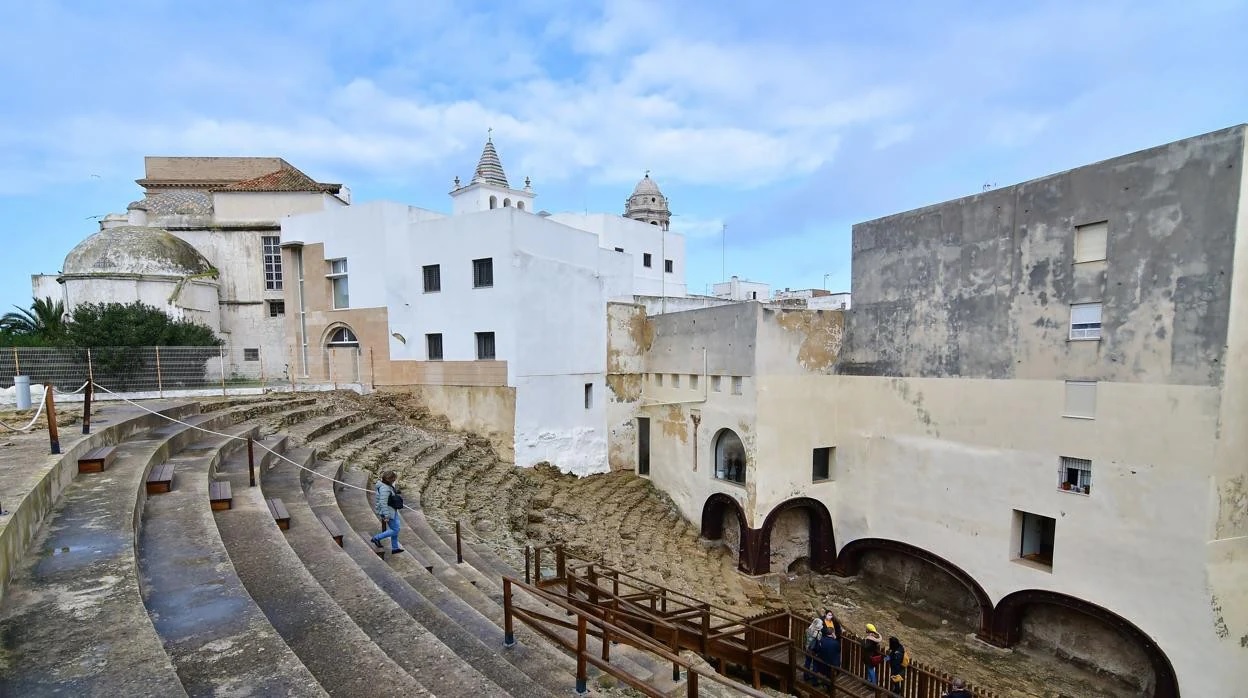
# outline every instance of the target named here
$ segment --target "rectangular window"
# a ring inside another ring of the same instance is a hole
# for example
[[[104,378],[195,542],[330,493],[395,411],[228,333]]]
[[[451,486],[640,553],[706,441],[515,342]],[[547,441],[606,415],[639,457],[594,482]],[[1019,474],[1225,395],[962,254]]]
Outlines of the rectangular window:
[[[664,383],[663,378],[663,374],[659,373],[654,374],[656,386],[662,387]]]
[[[1063,416],[1065,417],[1095,419],[1097,386],[1096,381],[1065,381],[1065,394]]]
[[[722,388],[722,377],[717,375],[711,377],[711,387],[714,392],[721,392]]]
[[[1024,560],[1050,568],[1052,568],[1055,539],[1055,519],[1031,513],[1015,510],[1014,514],[1018,548],[1017,559]]]
[[[673,388],[677,388],[681,387],[681,381],[680,374],[671,374],[671,384]]]
[[[282,259],[280,244],[280,236],[262,236],[262,256],[265,278],[265,290],[283,290]]]
[[[260,353],[260,348],[244,348],[243,353],[243,361],[259,361]]]
[[[613,249],[617,252],[623,253],[625,251],[624,248],[620,247],[616,247]]]
[[[443,337],[441,333],[432,333],[426,334],[427,354],[427,359],[431,361],[438,361],[443,359]]]
[[[268,301],[268,313],[269,317],[280,317],[285,315],[285,306],[284,301]]]
[[[1102,306],[1101,302],[1076,304],[1071,305],[1070,340],[1096,340],[1101,338]]]
[[[647,268],[652,268],[652,257],[651,253],[643,253],[643,266]]]
[[[427,265],[423,266],[423,289],[425,293],[440,292],[440,265]]]
[[[1059,460],[1059,487],[1063,490],[1083,494],[1090,494],[1092,461],[1085,459],[1063,456]]]
[[[586,383],[584,386],[584,408],[587,410],[592,408],[593,398],[593,383]]]
[[[349,307],[349,299],[347,279],[347,259],[340,259],[328,260],[332,271],[326,276],[331,280],[333,309],[341,309]]]
[[[831,479],[831,464],[834,458],[835,447],[822,447],[813,449],[812,466],[812,482],[826,481]]]
[[[695,374],[689,374],[689,384],[691,389],[697,390],[699,386],[699,376]]]
[[[672,273],[674,268],[673,260],[668,259],[664,261],[665,272]]]
[[[650,472],[650,423],[649,418],[643,417],[637,417],[638,443],[638,448],[637,471],[637,475],[647,476]]]
[[[492,258],[486,258],[473,260],[473,282],[474,288],[485,288],[493,286]]]
[[[1095,223],[1075,227],[1074,262],[1078,263],[1107,260],[1107,237],[1108,227],[1107,220]]]
[[[477,351],[477,360],[495,360],[495,333],[491,332],[475,332]]]
[[[732,395],[742,395],[742,387],[743,381],[742,377],[738,376],[732,376]]]

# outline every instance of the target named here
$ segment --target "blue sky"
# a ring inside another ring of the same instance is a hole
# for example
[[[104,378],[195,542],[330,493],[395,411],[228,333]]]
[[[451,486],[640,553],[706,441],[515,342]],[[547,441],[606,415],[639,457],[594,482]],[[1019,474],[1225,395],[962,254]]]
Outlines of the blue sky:
[[[258,155],[283,157],[315,178],[348,184],[356,201],[389,199],[445,211],[452,177],[469,177],[489,127],[512,182],[532,177],[540,209],[617,211],[647,168],[673,203],[673,229],[687,234],[690,291],[701,292],[721,276],[721,225],[726,224],[726,273],[795,288],[848,289],[851,224],[1029,178],[1248,121],[1248,5],[1241,2],[925,2],[921,3],[568,1],[482,2],[463,0],[267,3],[1,1],[0,60],[5,67],[6,95],[0,102],[0,305],[29,304],[29,274],[57,271],[67,251],[97,228],[93,218],[137,200],[144,155]]]

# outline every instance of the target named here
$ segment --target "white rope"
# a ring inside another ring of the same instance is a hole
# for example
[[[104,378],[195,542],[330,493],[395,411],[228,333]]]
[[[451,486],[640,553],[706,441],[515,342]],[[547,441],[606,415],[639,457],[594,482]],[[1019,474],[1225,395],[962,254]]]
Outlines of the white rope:
[[[92,382],[89,380],[83,383],[79,388],[73,391],[62,391],[52,386],[52,388],[55,394],[66,395],[73,395],[81,392]]]
[[[139,403],[124,397],[95,382],[95,387],[113,395],[122,401],[134,406],[148,413],[198,431],[228,439],[246,441],[244,437],[213,431],[178,419],[151,409]],[[372,493],[370,489],[342,481],[313,469],[309,468],[258,442],[254,442],[259,448],[300,469],[339,485],[363,492]],[[473,531],[467,531],[482,544],[500,552],[519,549],[499,547],[487,541]],[[430,515],[427,511],[414,509],[405,504],[403,508],[408,511],[425,513],[426,519],[453,526],[454,522],[446,521]]]
[[[41,400],[32,419],[24,427],[16,428],[11,426],[1,421],[0,420],[0,425],[13,432],[22,433],[28,432],[39,418],[46,404],[47,400]],[[45,392],[46,390],[48,386],[45,386]]]

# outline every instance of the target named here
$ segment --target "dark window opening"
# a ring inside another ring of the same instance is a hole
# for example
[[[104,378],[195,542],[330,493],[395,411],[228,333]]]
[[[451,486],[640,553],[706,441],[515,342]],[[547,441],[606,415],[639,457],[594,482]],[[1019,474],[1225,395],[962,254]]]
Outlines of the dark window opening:
[[[637,471],[638,475],[649,475],[650,471],[650,422],[649,418],[643,417],[637,417],[638,439],[638,452]]]
[[[259,361],[260,357],[260,352],[259,348],[244,348],[243,353],[243,361]]]
[[[475,332],[477,351],[477,360],[494,360],[496,355],[495,352],[495,332]]]
[[[492,258],[486,258],[473,260],[473,278],[474,288],[484,288],[493,286]]]
[[[667,259],[664,264],[665,272],[672,273],[674,269],[674,265],[673,260]]]
[[[652,268],[652,257],[651,253],[643,253],[643,266],[647,268]]]
[[[730,430],[726,429],[720,432],[715,443],[715,478],[741,484],[746,482],[746,457],[744,447],[738,436]]]
[[[284,316],[285,312],[285,306],[284,301],[268,301],[268,311],[269,317],[277,317]]]
[[[812,481],[825,481],[831,479],[831,465],[833,454],[835,450],[833,447],[822,447],[813,449],[812,470]]]
[[[440,292],[440,265],[423,265],[423,276],[424,292],[428,293],[433,292]]]
[[[1019,542],[1019,558],[1050,567],[1052,566],[1055,540],[1055,518],[1017,511],[1015,515],[1020,517],[1021,527]]]
[[[443,338],[441,333],[432,333],[426,335],[427,345],[427,356],[428,360],[443,360]]]

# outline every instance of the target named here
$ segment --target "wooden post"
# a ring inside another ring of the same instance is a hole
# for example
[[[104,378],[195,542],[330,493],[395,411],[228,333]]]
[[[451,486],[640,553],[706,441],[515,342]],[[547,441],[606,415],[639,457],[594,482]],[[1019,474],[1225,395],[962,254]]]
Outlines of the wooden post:
[[[525,584],[531,584],[530,568],[531,560],[531,546],[526,545],[524,549],[525,561]]]
[[[596,570],[592,562],[588,567],[588,576],[589,586],[588,590],[589,598],[589,604],[597,606],[599,602],[598,578]]]
[[[247,450],[249,474],[249,484],[251,488],[256,486],[254,454],[254,442],[253,438],[249,436],[247,442]]]
[[[374,349],[370,346],[369,350],[370,356],[370,366],[371,386],[374,391],[376,388],[376,382],[375,359]]]
[[[675,656],[679,657],[679,633],[677,628],[673,627],[671,634],[670,649],[671,653]],[[677,683],[680,678],[680,662],[674,659],[672,666],[672,680]]]
[[[509,578],[504,577],[503,581],[504,611],[504,647],[511,647],[515,645],[513,622],[512,597],[512,584]]]
[[[699,675],[693,671],[689,671],[687,675],[687,694],[688,698],[695,698],[699,695],[698,686],[698,679]]]
[[[576,682],[576,694],[583,695],[587,694],[587,671],[586,648],[587,623],[585,615],[579,615],[577,626],[577,659]]]
[[[221,375],[221,383],[222,395],[223,397],[227,396],[225,370],[226,372],[225,366],[224,345],[220,345],[219,348],[220,365]]]
[[[701,621],[701,651],[704,655],[709,654],[710,615],[710,604],[706,602],[703,606]]]
[[[542,546],[538,546],[534,548],[534,565],[533,584],[540,587],[542,578],[541,559]]]
[[[89,380],[85,387],[84,396],[82,424],[82,432],[85,436],[90,433],[90,428],[92,401],[94,386]]]
[[[563,545],[561,544],[556,547],[556,577],[560,579],[565,578],[565,567],[566,563]]]
[[[158,386],[158,393],[159,397],[163,398],[163,380],[160,351],[160,347],[159,345],[155,347],[156,365],[156,374]]]
[[[257,355],[259,362],[259,379],[262,391],[266,385],[265,377],[263,348],[261,347],[257,349]]]
[[[602,628],[602,632],[601,639],[602,643],[601,652],[601,657],[603,661],[610,661],[610,632],[607,626],[609,624],[613,624],[615,618],[613,613],[609,610],[604,609],[603,614],[603,618],[605,622]]]
[[[20,367],[20,363],[18,350],[15,345],[12,350],[15,366],[15,370],[14,375],[21,375]]]
[[[59,440],[58,428],[53,393],[53,388],[51,383],[45,383],[45,408],[49,434],[50,444],[50,453],[54,455],[61,452]]]
[[[458,519],[455,524],[456,544],[456,556],[458,565],[463,563],[462,546],[461,523]]]

